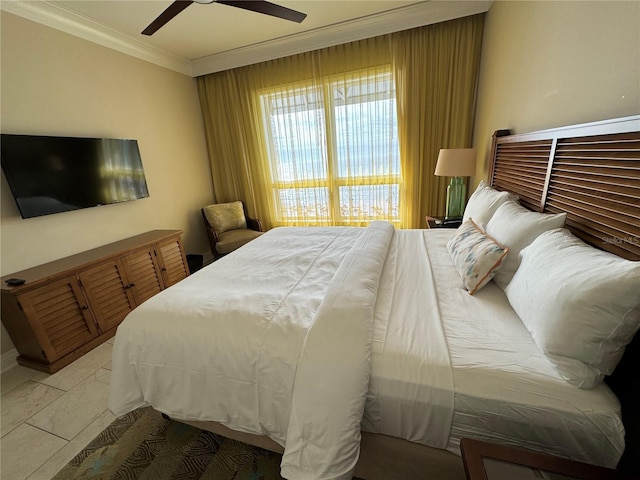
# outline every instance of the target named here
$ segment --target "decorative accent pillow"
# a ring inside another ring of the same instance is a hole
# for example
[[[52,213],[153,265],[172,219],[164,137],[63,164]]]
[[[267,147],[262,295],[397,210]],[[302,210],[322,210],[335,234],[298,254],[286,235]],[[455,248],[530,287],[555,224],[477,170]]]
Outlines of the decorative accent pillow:
[[[218,234],[231,230],[243,228],[247,228],[242,202],[238,201],[234,202],[215,204],[205,207],[204,212],[208,222]]]
[[[519,255],[520,251],[534,241],[537,236],[546,231],[564,226],[566,218],[566,213],[556,214],[547,214],[530,211],[515,201],[510,201],[501,205],[496,211],[486,227],[487,234],[493,237],[499,243],[508,247],[511,255],[505,261],[500,271],[496,274],[494,281],[503,291],[513,277],[520,263]]]
[[[489,186],[485,181],[481,181],[476,189],[469,199],[463,215],[463,222],[467,221],[469,218],[473,218],[475,223],[483,229],[489,221],[497,209],[504,203],[508,201],[517,201],[519,197],[509,192],[503,191],[499,191]]]
[[[490,281],[501,266],[508,253],[508,249],[500,245],[482,231],[475,223],[472,218],[461,225],[447,244],[448,251],[455,266],[462,279],[464,285],[471,296]]]
[[[510,303],[532,335],[536,343],[558,372],[571,384],[587,389],[599,384],[604,376],[612,373],[623,355],[626,346],[640,327],[640,262],[629,261],[587,245],[563,228],[544,232],[520,253],[523,261],[505,291]]]

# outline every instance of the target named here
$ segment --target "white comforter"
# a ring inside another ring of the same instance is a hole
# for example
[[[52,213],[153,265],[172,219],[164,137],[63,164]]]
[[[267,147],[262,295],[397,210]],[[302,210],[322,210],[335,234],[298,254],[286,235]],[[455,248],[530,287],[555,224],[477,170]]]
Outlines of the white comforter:
[[[360,427],[369,381],[372,327],[379,283],[394,229],[387,222],[374,222],[369,228],[281,228],[270,231],[235,254],[227,256],[144,303],[129,315],[118,329],[113,352],[110,408],[117,416],[148,404],[176,419],[216,421],[242,432],[268,436],[285,447],[282,465],[282,476],[291,479],[350,479],[359,453]]]

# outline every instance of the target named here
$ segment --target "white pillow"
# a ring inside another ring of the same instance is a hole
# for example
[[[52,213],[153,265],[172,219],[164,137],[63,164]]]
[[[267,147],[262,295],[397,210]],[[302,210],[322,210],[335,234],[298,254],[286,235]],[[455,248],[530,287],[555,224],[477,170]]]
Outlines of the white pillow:
[[[494,281],[503,291],[511,280],[520,263],[519,255],[521,250],[534,241],[537,236],[546,231],[564,226],[567,213],[555,214],[544,214],[528,210],[516,202],[510,201],[503,204],[498,208],[486,227],[487,234],[491,236],[499,243],[509,248],[510,252],[501,269],[494,277]]]
[[[509,301],[533,337],[536,343],[556,369],[568,382],[581,388],[592,388],[613,371],[623,355],[625,346],[629,343],[640,326],[640,262],[632,262],[589,246],[562,228],[543,233],[529,246],[521,251],[522,263],[505,291]]]
[[[484,181],[481,180],[477,188],[468,200],[463,216],[463,222],[467,221],[469,218],[473,218],[476,224],[483,229],[500,205],[511,200],[518,200],[518,196],[508,192],[503,191],[499,191],[491,187]]]
[[[447,244],[448,251],[467,291],[472,295],[492,279],[501,266],[508,253],[508,249],[497,243],[483,232],[470,218],[461,225]]]

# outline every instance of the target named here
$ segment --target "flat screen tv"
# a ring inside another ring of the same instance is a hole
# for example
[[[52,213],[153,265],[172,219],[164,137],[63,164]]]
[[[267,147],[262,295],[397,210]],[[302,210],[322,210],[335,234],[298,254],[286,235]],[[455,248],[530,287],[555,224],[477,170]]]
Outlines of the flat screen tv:
[[[2,134],[0,139],[1,165],[22,217],[28,218],[97,206],[134,200],[149,196],[137,141],[128,139],[85,138]]]

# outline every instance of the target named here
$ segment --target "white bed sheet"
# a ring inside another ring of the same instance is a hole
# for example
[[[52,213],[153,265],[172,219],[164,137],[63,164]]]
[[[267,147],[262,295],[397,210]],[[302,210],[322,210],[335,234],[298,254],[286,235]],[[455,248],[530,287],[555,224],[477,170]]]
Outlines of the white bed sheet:
[[[382,433],[415,441],[437,448],[446,448],[451,424],[454,405],[452,368],[432,273],[427,257],[426,243],[419,231],[396,230],[387,256],[382,274],[374,318],[374,329],[372,343],[372,364],[366,408],[362,424],[365,430]]]
[[[420,247],[418,242],[407,240],[404,248],[398,251],[398,272],[415,270],[415,264],[429,261],[433,272],[439,309],[453,367],[454,410],[447,450],[459,455],[459,442],[464,436],[506,444],[525,446],[536,450],[614,468],[624,449],[624,432],[618,400],[605,384],[590,390],[584,390],[570,385],[559,376],[536,346],[531,336],[510,306],[504,293],[492,281],[472,297],[466,292],[447,252],[446,243],[455,231],[444,229],[416,231],[396,231],[397,236],[418,236],[427,248]],[[405,329],[405,316],[392,314],[386,326],[378,316],[374,327],[372,371],[368,404],[363,423],[363,430],[394,435],[428,445],[429,440],[421,437],[426,424],[420,405],[425,399],[415,395],[422,387],[399,382],[397,377],[383,375],[390,370],[380,367],[396,361],[394,352],[402,348],[410,350],[426,340],[416,339],[416,329]],[[416,378],[423,367],[421,358],[409,355],[403,361],[403,378]],[[407,288],[405,298],[395,298],[396,302],[416,303],[412,290]]]

